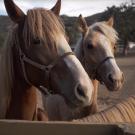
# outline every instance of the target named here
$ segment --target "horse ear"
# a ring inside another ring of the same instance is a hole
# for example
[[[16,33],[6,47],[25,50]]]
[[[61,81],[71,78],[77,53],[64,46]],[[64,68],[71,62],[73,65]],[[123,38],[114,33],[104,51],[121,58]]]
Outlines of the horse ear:
[[[4,0],[5,7],[9,16],[13,22],[14,21],[16,23],[18,23],[22,20],[24,19],[25,15],[21,9],[11,0]]]
[[[86,33],[86,32],[88,28],[87,22],[86,21],[82,16],[80,13],[78,20],[79,26],[78,28],[80,32],[85,33]]]
[[[113,27],[114,21],[114,17],[112,15],[112,18],[111,16],[107,22],[107,26],[108,25],[112,27]]]
[[[57,2],[53,8],[51,9],[54,13],[55,15],[59,16],[61,8],[61,0],[57,0]]]

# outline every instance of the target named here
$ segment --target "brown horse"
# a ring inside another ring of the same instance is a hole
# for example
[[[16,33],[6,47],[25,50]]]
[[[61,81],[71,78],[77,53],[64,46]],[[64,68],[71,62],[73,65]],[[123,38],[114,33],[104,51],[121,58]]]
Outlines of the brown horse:
[[[64,99],[56,94],[55,96],[56,99],[54,104],[52,100],[52,96],[47,98],[46,103],[46,107],[48,111],[48,115],[51,121],[52,120],[60,120],[65,119],[69,120],[74,118],[78,118],[86,116],[90,114],[96,113],[98,111],[97,102],[97,98],[98,82],[104,83],[108,89],[108,90],[113,91],[115,91],[120,90],[123,84],[123,74],[116,63],[114,56],[115,46],[116,48],[116,42],[118,38],[117,33],[114,29],[113,26],[113,18],[111,18],[107,21],[102,22],[98,22],[88,27],[86,22],[84,18],[80,15],[78,21],[79,19],[79,29],[80,29],[82,33],[82,37],[78,45],[76,46],[75,51],[76,56],[78,57],[88,74],[91,79],[92,79],[94,87],[94,94],[93,98],[94,98],[92,105],[84,108],[79,108],[75,110],[69,109],[65,103],[63,103]],[[57,107],[58,105],[57,113],[54,113]],[[65,113],[61,114],[63,111],[65,107]],[[61,104],[63,104],[61,108],[60,107]],[[55,103],[58,101],[60,103]]]
[[[60,20],[59,15],[61,5],[61,1],[59,0],[54,7],[50,10],[40,8],[29,10],[28,11],[26,16],[21,9],[11,0],[4,0],[5,6],[8,14],[12,21],[15,23],[13,27],[10,31],[7,42],[3,51],[0,63],[0,89],[0,118],[32,120],[34,115],[37,103],[37,97],[36,88],[37,88],[45,92],[46,88],[50,90],[54,93],[58,93],[63,96],[67,104],[72,107],[75,108],[79,106],[85,106],[91,104],[92,98],[93,86],[87,74],[79,61],[72,52],[70,47],[66,40],[63,25]]]

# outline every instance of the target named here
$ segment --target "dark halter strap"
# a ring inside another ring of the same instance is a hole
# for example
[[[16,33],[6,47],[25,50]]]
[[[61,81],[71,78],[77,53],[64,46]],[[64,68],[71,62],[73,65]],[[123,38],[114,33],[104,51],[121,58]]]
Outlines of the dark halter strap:
[[[109,56],[105,58],[98,64],[97,65],[92,71],[91,73],[90,71],[90,78],[95,79],[97,79],[101,84],[105,84],[104,83],[102,80],[101,76],[99,74],[99,70],[103,65],[104,63],[110,59],[114,59],[114,57],[110,56]],[[82,61],[86,67],[88,67],[87,64],[88,63],[86,59],[85,58],[84,50],[82,48],[81,52],[82,50],[81,54],[82,52]],[[91,64],[90,66],[92,66]],[[82,40],[82,42],[83,42],[83,41]]]
[[[25,66],[25,63],[27,63],[38,69],[43,71],[45,74],[45,81],[47,82],[46,87],[42,86],[39,86],[38,88],[44,95],[48,95],[52,93],[51,88],[50,77],[52,76],[50,76],[52,69],[54,69],[59,61],[63,60],[63,59],[69,55],[76,55],[72,52],[67,52],[57,58],[53,62],[48,65],[47,66],[39,63],[35,61],[34,61],[25,55],[25,54],[22,50],[22,49],[18,44],[16,47],[18,51],[19,55],[19,60],[20,60],[23,73],[24,78],[26,82],[30,85],[32,85],[31,81],[28,79]],[[21,36],[19,36],[19,42],[18,42],[22,47],[23,45],[23,40]],[[22,28],[20,27],[19,26],[18,32],[19,32],[18,35],[20,34]],[[24,22],[23,22],[19,24],[21,25],[20,26],[22,26],[23,28]]]
[[[114,57],[110,56],[107,57],[100,62],[92,71],[91,73],[90,71],[90,78],[95,79],[96,79],[102,84],[104,84],[104,81],[103,83],[102,78],[99,73],[99,69],[104,65],[104,63],[110,59],[114,59]],[[85,58],[84,57],[83,55],[83,61],[86,67],[88,67],[87,64],[87,62]],[[90,66],[92,66],[91,64]]]
[[[98,72],[101,67],[102,67],[104,63],[110,59],[115,59],[113,58],[115,57],[109,56],[107,57],[101,61],[93,71],[91,76],[92,76],[93,79],[95,79],[99,80],[102,85],[103,83],[103,82],[101,77]]]
[[[48,95],[52,94],[52,91],[50,90],[51,86],[50,81],[50,75],[53,68],[54,70],[54,68],[59,61],[63,59],[69,55],[74,55],[74,54],[73,52],[69,52],[65,53],[61,56],[60,56],[54,61],[48,65],[46,66],[47,65],[43,65],[39,63],[32,60],[25,55],[22,51],[20,47],[18,47],[19,51],[19,55],[21,64],[24,77],[25,81],[30,85],[32,85],[31,81],[28,79],[25,67],[25,63],[27,63],[37,68],[38,69],[43,71],[44,73],[45,71],[45,76],[47,84],[47,87],[41,86],[38,87],[38,88],[44,95]]]

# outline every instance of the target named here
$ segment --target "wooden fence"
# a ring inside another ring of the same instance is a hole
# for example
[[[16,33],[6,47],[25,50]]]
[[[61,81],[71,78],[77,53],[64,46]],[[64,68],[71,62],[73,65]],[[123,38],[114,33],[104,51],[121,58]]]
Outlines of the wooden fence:
[[[47,123],[41,122],[34,122],[22,121],[18,121],[2,120],[4,121],[0,121],[0,135],[135,135],[135,124],[116,124],[118,125],[112,124],[97,124],[81,123],[77,123],[59,122],[51,122]]]

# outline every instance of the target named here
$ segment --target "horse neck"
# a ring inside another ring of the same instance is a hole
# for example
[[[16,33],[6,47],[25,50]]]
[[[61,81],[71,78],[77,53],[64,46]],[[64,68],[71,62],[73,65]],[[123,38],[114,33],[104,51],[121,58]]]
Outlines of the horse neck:
[[[26,81],[21,77],[20,72],[22,71],[19,63],[18,62],[17,55],[16,57],[14,52],[13,61],[14,77],[12,90],[11,91],[11,100],[7,111],[6,118],[11,119],[19,119],[28,120],[32,120],[33,115],[34,115],[36,104],[36,89],[34,87],[27,85]],[[19,71],[17,70],[20,69]]]
[[[17,119],[28,120],[32,120],[33,118],[33,116],[35,112],[36,104],[37,103],[36,100],[36,90],[35,88],[31,86],[32,87],[26,87],[24,83],[19,80],[14,83],[15,84],[12,90],[11,95],[11,99],[8,110],[7,111],[6,118],[11,119]]]

